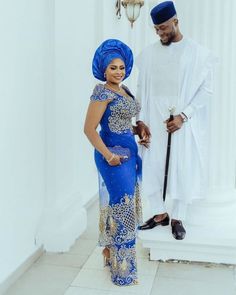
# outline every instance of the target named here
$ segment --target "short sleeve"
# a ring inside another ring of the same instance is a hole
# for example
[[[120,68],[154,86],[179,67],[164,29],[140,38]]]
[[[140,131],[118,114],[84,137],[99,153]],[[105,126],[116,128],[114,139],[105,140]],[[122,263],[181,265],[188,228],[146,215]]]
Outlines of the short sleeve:
[[[107,92],[108,91],[104,91],[107,89],[105,89],[103,84],[97,84],[95,87],[91,96],[90,99],[91,103],[93,101],[105,101],[111,98],[109,96]]]

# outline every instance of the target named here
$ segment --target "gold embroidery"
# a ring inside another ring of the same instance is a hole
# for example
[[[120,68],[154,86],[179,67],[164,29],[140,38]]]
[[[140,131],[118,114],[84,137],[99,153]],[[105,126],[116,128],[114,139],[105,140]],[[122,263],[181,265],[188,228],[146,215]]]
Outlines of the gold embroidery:
[[[111,255],[113,263],[111,264],[112,280],[119,285],[135,284],[137,280],[137,276],[136,271],[137,267],[135,246],[131,247],[126,246],[122,245],[120,249],[118,249],[115,247],[111,247]]]
[[[100,217],[99,226],[100,234],[99,241],[100,245],[104,246],[111,245],[115,243],[120,244],[135,239],[137,225],[142,224],[142,211],[140,193],[139,189],[139,185],[137,183],[135,191],[135,196],[130,195],[126,195],[122,197],[120,203],[112,205],[113,206],[108,205],[100,209]]]
[[[110,231],[110,232],[113,236],[116,232],[117,230],[117,225],[113,218],[111,217],[113,216],[109,216]]]
[[[110,117],[108,119],[108,125],[111,131],[118,134],[125,133],[129,130],[131,131],[133,130],[132,126],[132,122],[131,120],[140,110],[140,106],[137,100],[132,99],[128,100],[128,99],[124,97],[120,97],[110,107],[111,113]]]
[[[127,196],[125,196],[125,202],[128,206],[129,202],[129,197]]]
[[[135,244],[136,232],[137,225],[142,222],[142,215],[140,193],[138,182],[135,187],[134,195],[130,195],[126,194],[121,198],[119,203],[110,205],[106,202],[101,203],[100,214],[100,234],[99,241],[102,246],[109,246],[110,252],[110,269],[113,283],[119,285],[132,285],[137,284],[137,268]]]
[[[126,259],[123,259],[123,260],[120,267],[122,271],[125,271],[127,268],[127,264]]]
[[[139,183],[137,183],[135,189],[135,209],[136,223],[137,225],[141,225],[143,223],[142,214],[142,204],[141,199],[140,188]]]
[[[116,257],[114,257],[113,262],[113,268],[116,269],[117,269],[117,261]]]

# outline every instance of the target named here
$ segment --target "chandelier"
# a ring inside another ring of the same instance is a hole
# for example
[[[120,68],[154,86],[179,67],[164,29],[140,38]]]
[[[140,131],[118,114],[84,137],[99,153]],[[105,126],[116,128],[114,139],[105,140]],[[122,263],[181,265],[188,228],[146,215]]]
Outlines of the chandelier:
[[[116,5],[116,14],[120,19],[121,15],[121,5],[125,8],[126,14],[127,17],[131,24],[131,27],[133,27],[133,24],[135,21],[139,16],[140,12],[140,8],[144,5],[144,1],[142,0],[117,0]]]

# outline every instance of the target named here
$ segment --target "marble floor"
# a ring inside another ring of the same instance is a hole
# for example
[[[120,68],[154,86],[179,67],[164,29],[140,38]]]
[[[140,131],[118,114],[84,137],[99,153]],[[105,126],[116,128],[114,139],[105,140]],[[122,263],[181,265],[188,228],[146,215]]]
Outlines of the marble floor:
[[[228,265],[219,265],[203,263],[195,263],[175,261],[163,262],[153,261],[149,261],[149,255],[147,249],[143,249],[139,241],[137,247],[139,281],[139,285],[124,287],[119,287],[112,284],[110,280],[110,276],[108,268],[103,266],[101,250],[97,245],[98,231],[98,205],[96,201],[88,210],[88,215],[89,221],[87,230],[75,243],[68,253],[44,253],[37,262],[32,265],[31,268],[3,295],[122,295],[142,294],[147,295],[167,294],[172,295],[236,295],[236,267]]]

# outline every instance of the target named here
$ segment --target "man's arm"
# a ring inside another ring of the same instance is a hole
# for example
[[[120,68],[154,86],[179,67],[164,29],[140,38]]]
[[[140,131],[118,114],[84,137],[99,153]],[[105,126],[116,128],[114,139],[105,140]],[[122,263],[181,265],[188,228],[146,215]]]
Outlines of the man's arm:
[[[212,86],[213,74],[213,70],[209,71],[207,76],[205,80],[198,90],[197,92],[188,106],[182,111],[187,118],[187,119],[191,119],[191,117],[193,117],[195,112],[199,109],[205,106],[209,101],[213,92]]]
[[[180,115],[174,116],[174,120],[170,122],[167,119],[165,122],[167,127],[167,131],[172,133],[180,129],[185,122],[186,122],[194,116],[195,112],[207,105],[209,102],[213,91],[212,90],[212,75],[213,75],[212,71],[209,71],[208,75],[203,83],[199,88],[195,95],[187,107],[183,109],[183,110]]]

